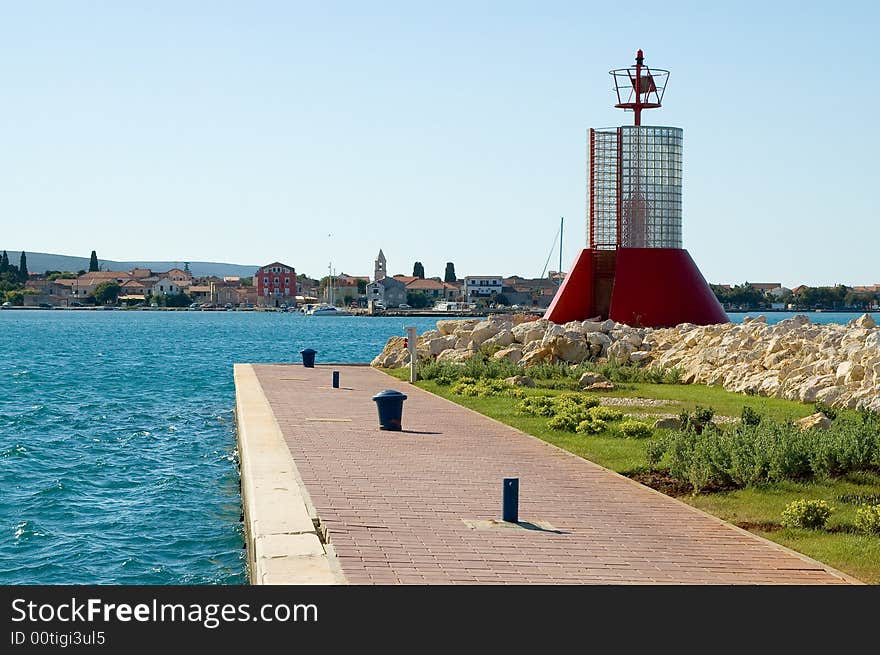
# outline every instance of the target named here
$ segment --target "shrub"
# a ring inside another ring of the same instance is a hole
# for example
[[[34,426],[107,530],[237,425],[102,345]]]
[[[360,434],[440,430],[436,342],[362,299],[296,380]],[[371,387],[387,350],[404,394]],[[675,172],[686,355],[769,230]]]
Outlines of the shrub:
[[[673,368],[666,369],[664,373],[663,384],[681,384],[682,376],[682,370],[676,367],[671,367]]]
[[[583,393],[563,393],[555,399],[556,408],[563,408],[569,405],[574,405],[586,409],[590,409],[599,405],[599,400]]]
[[[586,419],[579,422],[576,427],[576,432],[582,434],[597,434],[603,431],[607,428],[607,423],[601,419],[592,417],[587,419]]]
[[[683,411],[679,417],[683,430],[692,430],[699,434],[708,426],[712,425],[712,420],[714,416],[714,409],[696,406],[693,412]]]
[[[548,422],[548,427],[552,429],[565,431],[574,432],[581,423],[585,421],[590,420],[586,414],[576,411],[564,412],[554,415]]]
[[[505,396],[518,398],[522,398],[526,395],[523,390],[500,380],[483,379],[475,381],[471,378],[462,378],[450,388],[451,393],[469,397],[482,397]]]
[[[647,443],[646,450],[646,457],[650,470],[656,470],[664,454],[666,453],[667,443],[665,438],[659,438],[661,439],[652,440]]]
[[[648,425],[642,422],[633,420],[628,420],[621,423],[618,427],[619,432],[628,438],[646,438],[652,436],[652,428]]]
[[[856,511],[855,526],[860,531],[869,534],[880,534],[880,504],[862,506]]]
[[[554,403],[554,398],[551,396],[533,396],[527,397],[517,404],[516,409],[521,413],[532,416],[552,416],[555,410]]]
[[[833,421],[837,418],[838,414],[837,411],[830,406],[823,402],[819,401],[814,404],[815,411],[824,414],[828,418]]]
[[[612,422],[620,420],[625,416],[622,411],[611,407],[595,406],[590,409],[589,412],[591,418],[603,421]]]
[[[795,527],[811,529],[823,529],[833,510],[824,500],[811,500],[801,499],[788,504],[782,512],[782,525],[788,527]]]
[[[755,410],[748,406],[743,406],[741,413],[741,424],[749,426],[756,426],[760,424],[762,419],[761,415],[756,412]]]

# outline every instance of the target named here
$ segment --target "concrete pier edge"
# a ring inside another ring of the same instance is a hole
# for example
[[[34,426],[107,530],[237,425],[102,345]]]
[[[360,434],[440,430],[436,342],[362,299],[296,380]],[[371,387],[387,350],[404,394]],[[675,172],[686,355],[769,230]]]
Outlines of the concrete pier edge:
[[[233,364],[236,399],[236,420],[240,467],[241,490],[248,563],[248,576],[251,584],[346,584],[345,578],[331,547],[323,542],[318,518],[274,415],[252,366],[248,364]]]

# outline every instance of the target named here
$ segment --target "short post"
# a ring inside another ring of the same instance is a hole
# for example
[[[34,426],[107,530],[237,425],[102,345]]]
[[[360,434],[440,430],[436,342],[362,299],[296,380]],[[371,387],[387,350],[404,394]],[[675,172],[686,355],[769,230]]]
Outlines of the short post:
[[[407,326],[405,327],[407,334],[407,344],[410,355],[410,383],[416,382],[417,378],[417,350],[416,346],[417,336],[417,326]]]
[[[503,505],[502,518],[504,522],[514,523],[518,523],[518,500],[519,478],[503,478]]]
[[[339,371],[335,369],[332,373],[332,387],[335,388],[339,388]]]

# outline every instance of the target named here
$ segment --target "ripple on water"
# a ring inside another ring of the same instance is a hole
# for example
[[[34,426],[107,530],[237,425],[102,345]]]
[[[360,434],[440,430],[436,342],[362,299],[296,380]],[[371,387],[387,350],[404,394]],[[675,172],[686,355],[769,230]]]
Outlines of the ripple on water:
[[[392,334],[400,334],[410,321],[422,331],[434,326],[431,319],[340,319],[322,324],[303,316],[254,313],[46,312],[0,312],[0,360],[6,363],[0,377],[15,386],[12,393],[0,395],[0,475],[15,482],[0,488],[0,580],[0,584],[243,584],[247,580],[234,425],[233,362],[295,361],[300,350],[321,343],[324,361],[369,362]]]

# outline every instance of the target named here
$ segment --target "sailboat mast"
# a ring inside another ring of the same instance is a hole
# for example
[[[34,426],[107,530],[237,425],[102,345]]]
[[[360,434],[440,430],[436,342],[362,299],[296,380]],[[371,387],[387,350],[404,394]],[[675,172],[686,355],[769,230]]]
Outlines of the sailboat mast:
[[[563,241],[563,231],[564,217],[560,217],[559,244],[559,256],[558,279],[558,284],[562,284],[562,276],[561,278],[562,271],[563,255],[562,251]]]

